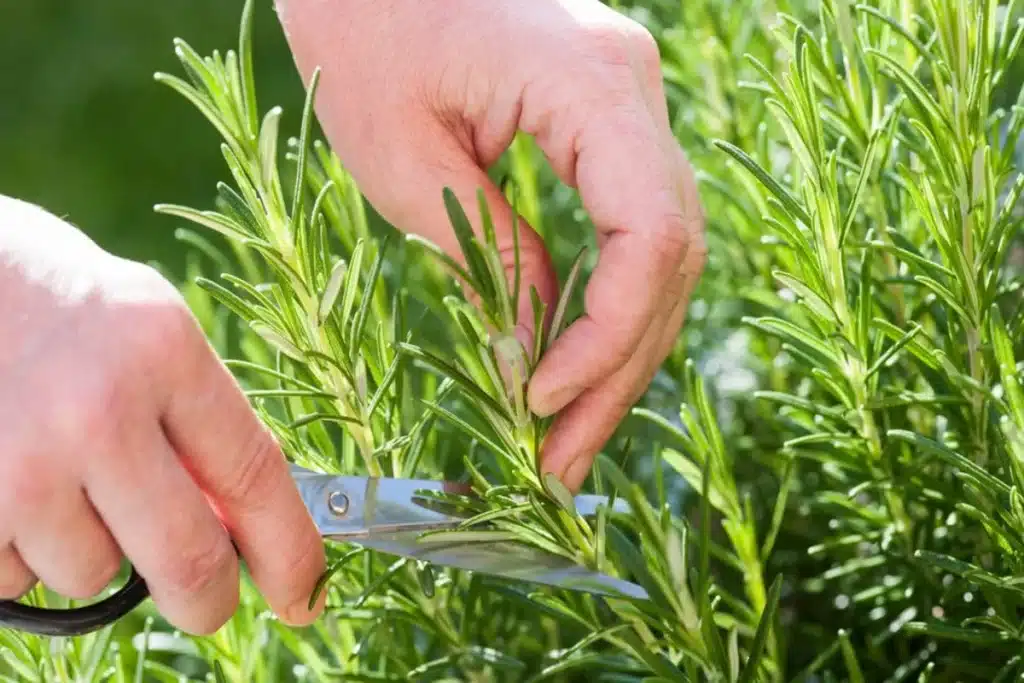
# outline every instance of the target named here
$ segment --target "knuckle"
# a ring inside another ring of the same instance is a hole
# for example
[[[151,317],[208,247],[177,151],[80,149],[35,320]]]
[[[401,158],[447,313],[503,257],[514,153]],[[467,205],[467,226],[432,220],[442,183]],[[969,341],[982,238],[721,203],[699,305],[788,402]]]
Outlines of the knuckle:
[[[635,58],[645,70],[654,69],[660,74],[661,57],[659,46],[655,37],[646,27],[636,21],[630,21],[627,29],[628,39]]]
[[[146,264],[129,262],[125,267],[126,274],[123,276],[131,286],[124,288],[132,293],[118,301],[116,325],[124,329],[128,342],[127,353],[147,363],[166,362],[168,349],[174,349],[196,337],[197,324],[180,292],[158,270]]]
[[[683,274],[689,274],[702,271],[707,261],[708,255],[708,249],[703,220],[699,215],[680,218],[681,224],[674,227],[665,228],[667,232],[675,233],[677,237],[665,239],[674,239],[678,242],[674,248],[674,254],[679,260]]]
[[[634,351],[634,347],[633,336],[626,329],[613,329],[609,341],[604,348],[603,354],[613,367],[623,367],[631,358]]]
[[[193,340],[196,332],[194,319],[183,302],[172,300],[166,301],[151,302],[132,313],[130,323],[132,331],[132,353],[146,365],[167,363],[169,353],[181,348]]]
[[[699,243],[703,244],[706,227],[706,218],[703,207],[699,202],[694,202],[693,205],[684,206],[684,214],[683,218],[684,224],[683,228],[689,235],[691,239],[695,244]]]
[[[69,596],[75,599],[89,599],[97,596],[107,588],[116,577],[120,569],[120,560],[113,552],[106,552],[80,568]]]
[[[587,121],[597,117],[613,124],[619,134],[630,130],[637,134],[646,108],[644,91],[651,78],[652,67],[649,63],[652,53],[657,54],[657,45],[653,43],[653,37],[645,38],[646,29],[625,17],[618,16],[611,20],[591,23],[583,26],[580,35],[574,44],[574,57],[579,58],[578,80],[586,87],[574,88],[575,99],[572,105],[578,116]],[[655,67],[660,72],[660,65]]]
[[[37,581],[33,575],[25,571],[12,572],[6,573],[0,570],[0,600],[17,600],[25,596],[35,585]]]
[[[689,226],[689,222],[680,213],[668,213],[653,224],[651,236],[655,243],[655,253],[659,254],[664,263],[675,269],[682,263],[690,246],[694,243],[694,235]]]
[[[97,371],[90,377],[84,377],[77,386],[63,390],[61,397],[55,401],[52,415],[54,434],[59,444],[74,444],[76,448],[83,442],[88,443],[101,455],[105,453],[104,445],[109,443],[124,408],[130,404],[126,401],[127,387],[119,374],[111,370]]]
[[[0,599],[7,600],[16,600],[22,597],[30,591],[36,583],[36,578],[18,557],[12,546],[8,546],[0,551]]]
[[[660,52],[656,39],[648,29],[638,22],[616,13],[610,20],[589,24],[584,27],[582,39],[586,52],[606,66],[625,67],[632,72],[646,72],[653,68],[660,69]]]
[[[186,595],[202,594],[205,588],[217,583],[227,571],[232,570],[236,558],[233,548],[222,535],[216,534],[212,542],[184,549],[176,560],[166,566],[164,572],[168,587],[176,593]]]
[[[37,457],[27,454],[12,458],[9,466],[5,468],[10,486],[12,504],[14,511],[35,511],[47,507],[57,494],[57,487],[54,477],[46,467],[40,467]]]
[[[692,269],[698,272],[702,271],[706,265],[708,260],[708,247],[704,235],[699,233],[692,236],[688,249],[686,258],[688,263]]]
[[[603,63],[614,66],[630,66],[632,61],[632,49],[630,45],[629,32],[626,28],[624,22],[614,21],[593,24],[585,27],[583,37],[587,51]]]
[[[219,497],[229,505],[239,505],[251,500],[259,499],[262,493],[275,484],[280,477],[279,468],[280,453],[277,442],[266,428],[257,424],[252,428],[248,437],[243,443],[241,454],[241,466],[227,474],[227,479],[220,484]]]

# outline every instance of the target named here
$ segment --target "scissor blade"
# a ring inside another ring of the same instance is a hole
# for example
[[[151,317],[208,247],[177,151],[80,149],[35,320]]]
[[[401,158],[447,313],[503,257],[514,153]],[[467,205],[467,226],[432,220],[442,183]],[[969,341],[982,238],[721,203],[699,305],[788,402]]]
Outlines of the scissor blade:
[[[417,491],[427,490],[467,496],[474,495],[469,484],[423,479],[372,478],[361,476],[343,476],[317,473],[292,464],[291,468],[292,476],[315,523],[324,536],[347,537],[392,531],[415,530],[421,531],[456,527],[466,519],[465,514],[457,513],[417,495]],[[580,514],[587,517],[596,515],[599,505],[609,505],[608,497],[584,493],[575,497],[575,504]],[[613,509],[618,512],[629,512],[629,507],[625,500],[617,499]]]
[[[316,525],[323,536],[338,537],[360,537],[372,533],[406,530],[421,531],[455,527],[464,521],[464,517],[446,514],[417,502],[416,491],[425,490],[467,495],[472,491],[468,485],[432,480],[373,478],[367,477],[320,474],[292,465],[292,474],[298,489]]]
[[[581,494],[574,497],[575,507],[581,516],[590,517],[596,515],[599,506],[610,507],[610,497],[594,494]],[[627,501],[621,498],[617,498],[614,505],[610,510],[620,513],[630,513],[630,507]]]
[[[648,600],[649,596],[641,586],[598,572],[592,571],[565,558],[520,544],[506,541],[466,542],[420,539],[420,532],[409,531],[383,534],[373,534],[352,541],[362,546],[393,555],[427,561],[433,564],[495,576],[606,596]]]

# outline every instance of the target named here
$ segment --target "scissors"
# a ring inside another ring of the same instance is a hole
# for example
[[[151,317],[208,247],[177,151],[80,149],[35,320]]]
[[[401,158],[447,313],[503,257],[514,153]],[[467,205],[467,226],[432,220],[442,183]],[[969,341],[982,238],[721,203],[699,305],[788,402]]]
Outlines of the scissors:
[[[321,474],[291,463],[291,474],[310,514],[323,539],[354,543],[369,549],[457,569],[611,597],[648,600],[648,593],[639,585],[590,570],[563,557],[511,541],[462,542],[420,539],[422,532],[457,528],[466,520],[468,513],[444,512],[429,492],[474,496],[468,484],[443,481]],[[77,636],[96,631],[117,621],[149,597],[149,590],[133,566],[124,587],[100,602],[70,609],[47,609],[10,601],[0,601],[0,627],[47,636]],[[595,515],[599,506],[610,504],[606,496],[583,494],[574,498],[577,511],[586,517]],[[620,499],[615,501],[615,511],[628,512],[628,504]]]

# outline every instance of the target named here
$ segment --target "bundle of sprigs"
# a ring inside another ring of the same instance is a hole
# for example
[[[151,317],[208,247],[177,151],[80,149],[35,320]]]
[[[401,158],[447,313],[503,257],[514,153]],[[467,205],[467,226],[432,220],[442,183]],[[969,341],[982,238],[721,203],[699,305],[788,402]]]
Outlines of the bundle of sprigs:
[[[312,132],[317,76],[309,84],[297,136],[279,151],[281,109],[257,107],[252,64],[252,2],[246,3],[238,50],[201,58],[182,40],[175,45],[184,76],[157,76],[192,103],[217,130],[231,182],[218,184],[215,210],[157,207],[206,229],[178,231],[194,249],[186,297],[291,459],[320,471],[469,480],[479,497],[452,501],[466,508],[466,524],[451,539],[520,541],[643,585],[653,599],[648,603],[545,588],[440,568],[343,544],[329,544],[327,613],[310,629],[288,630],[269,616],[247,579],[238,615],[215,636],[195,639],[174,633],[145,608],[113,628],[84,638],[51,641],[0,632],[0,680],[690,681],[1009,682],[1024,677],[1024,391],[1021,387],[1020,195],[1024,187],[1018,143],[1024,126],[1024,64],[1017,58],[1024,30],[1014,6],[987,0],[886,0],[759,3],[752,0],[656,1],[619,7],[648,25],[661,47],[674,129],[700,173],[711,256],[683,335],[652,387],[598,459],[586,489],[628,501],[631,510],[581,518],[558,480],[540,478],[536,455],[548,423],[530,414],[523,398],[531,370],[577,310],[587,268],[585,215],[522,137],[499,164],[513,204],[548,241],[563,272],[563,293],[552,313],[502,270],[485,204],[475,226],[451,192],[443,196],[464,257],[455,260],[369,216],[357,188],[338,160]],[[553,321],[527,350],[513,336],[521,296],[533,297],[535,321]],[[64,604],[40,587],[30,600]]]

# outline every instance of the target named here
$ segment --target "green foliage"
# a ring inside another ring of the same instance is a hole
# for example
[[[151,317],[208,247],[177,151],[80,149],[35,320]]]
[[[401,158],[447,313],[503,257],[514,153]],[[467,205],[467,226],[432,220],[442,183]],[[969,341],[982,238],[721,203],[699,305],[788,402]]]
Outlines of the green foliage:
[[[423,565],[345,544],[329,544],[328,611],[314,627],[292,631],[269,617],[247,579],[239,614],[213,638],[181,638],[145,608],[114,629],[64,643],[0,633],[0,675],[13,680],[359,680],[796,682],[801,681],[1011,681],[1022,677],[1024,585],[1024,392],[1021,387],[1020,154],[1024,109],[1019,52],[1024,30],[1012,3],[899,0],[758,3],[699,0],[620,6],[650,27],[662,50],[674,130],[698,169],[709,222],[710,261],[684,334],[640,405],[600,457],[587,487],[629,501],[632,512],[580,517],[563,489],[539,476],[535,455],[547,424],[526,411],[523,392],[531,370],[572,314],[574,294],[586,279],[576,199],[559,187],[527,137],[519,139],[495,172],[508,175],[509,197],[552,246],[565,282],[552,329],[527,350],[514,339],[520,284],[502,275],[485,206],[475,227],[449,192],[444,197],[465,258],[459,263],[425,242],[370,228],[357,187],[313,128],[314,78],[292,138],[279,153],[283,110],[257,107],[248,3],[237,50],[203,58],[180,40],[175,46],[185,77],[159,75],[214,125],[232,184],[220,183],[213,211],[166,205],[157,208],[203,227],[181,234],[194,249],[186,296],[292,460],[325,471],[470,480],[480,495],[466,523],[448,539],[513,538],[641,584],[653,598],[649,603],[552,590]],[[482,305],[470,307],[454,280],[476,292]],[[32,602],[56,600],[37,588]]]
[[[85,4],[53,0],[0,3],[0,120],[0,193],[38,203],[75,224],[103,247],[128,258],[156,262],[176,280],[182,278],[188,252],[175,240],[172,221],[153,214],[152,203],[168,200],[192,204],[205,203],[222,167],[214,131],[199,117],[192,116],[191,104],[151,84],[153,70],[173,68],[176,62],[168,45],[174,36],[183,35],[204,54],[236,31],[241,0],[212,3],[201,0],[138,3],[133,0],[96,0]],[[302,97],[302,89],[271,2],[257,3],[253,42],[261,47],[254,57],[262,96],[286,103]]]

